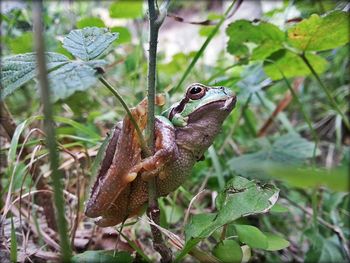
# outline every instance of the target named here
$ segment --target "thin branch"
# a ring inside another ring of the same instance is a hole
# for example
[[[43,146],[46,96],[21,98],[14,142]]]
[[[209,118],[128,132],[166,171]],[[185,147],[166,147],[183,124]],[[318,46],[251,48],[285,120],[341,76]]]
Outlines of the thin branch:
[[[68,238],[67,223],[65,218],[65,214],[63,192],[63,187],[61,182],[62,172],[58,170],[59,162],[59,158],[57,150],[56,139],[53,118],[52,106],[50,100],[50,94],[45,55],[45,43],[43,35],[44,27],[43,29],[42,13],[43,13],[41,1],[33,1],[33,22],[35,30],[34,34],[35,36],[35,41],[38,69],[38,76],[44,115],[44,128],[47,135],[46,142],[49,152],[50,164],[50,168],[52,171],[52,177],[54,192],[54,199],[56,210],[56,214],[58,226],[58,230],[60,237],[60,246],[61,258],[63,262],[69,262],[72,254],[70,244]]]
[[[140,141],[140,145],[143,152],[148,156],[152,155],[150,153],[150,152],[149,148],[148,148],[141,131],[138,125],[130,111],[127,105],[121,96],[118,92],[105,78],[101,76],[99,79],[113,94],[119,101],[122,105],[136,130],[138,136]]]
[[[166,16],[167,8],[170,1],[164,1],[159,10],[156,10],[156,0],[148,0],[149,18],[149,50],[148,73],[148,92],[147,97],[148,101],[147,130],[146,130],[148,146],[152,154],[154,151],[154,136],[155,118],[154,114],[156,87],[156,67],[157,51],[158,35],[159,29]],[[149,217],[159,225],[160,217],[160,212],[157,201],[157,195],[156,180],[153,176],[148,183],[148,194],[149,198],[148,202],[149,206],[148,211]],[[162,262],[171,262],[172,258],[171,250],[164,244],[161,232],[151,224],[151,229],[153,237],[153,245],[155,250],[159,252],[162,258]]]

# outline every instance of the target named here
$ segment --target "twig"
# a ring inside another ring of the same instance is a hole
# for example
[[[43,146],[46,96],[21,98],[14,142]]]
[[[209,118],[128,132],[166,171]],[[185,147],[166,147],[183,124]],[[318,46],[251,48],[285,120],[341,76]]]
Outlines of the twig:
[[[167,8],[169,4],[169,0],[164,2],[160,9],[156,11],[156,0],[148,0],[149,18],[149,50],[148,73],[148,93],[147,97],[148,101],[147,128],[146,130],[148,146],[152,154],[154,151],[154,128],[155,126],[154,107],[156,88],[156,69],[157,49],[158,35],[159,29],[163,22],[167,12]],[[160,218],[160,212],[157,201],[157,196],[156,181],[153,176],[148,183],[148,194],[149,198],[148,202],[149,206],[148,210],[148,214],[152,220],[159,224]],[[171,250],[164,244],[162,235],[158,228],[151,224],[151,229],[153,237],[153,247],[162,257],[162,262],[171,262],[172,258]]]
[[[62,172],[58,170],[59,160],[56,143],[55,131],[53,123],[53,117],[52,106],[50,100],[50,94],[45,57],[45,42],[43,36],[43,32],[44,30],[42,22],[42,1],[33,1],[33,22],[35,30],[34,34],[35,36],[35,41],[38,69],[38,77],[45,119],[44,120],[44,129],[47,136],[45,141],[49,151],[50,163],[50,168],[52,171],[52,177],[54,192],[54,201],[56,209],[56,215],[58,226],[58,230],[60,237],[60,246],[61,258],[64,263],[70,261],[71,255],[71,249],[67,232],[67,223],[65,218],[65,214],[63,192],[63,187],[61,182]]]

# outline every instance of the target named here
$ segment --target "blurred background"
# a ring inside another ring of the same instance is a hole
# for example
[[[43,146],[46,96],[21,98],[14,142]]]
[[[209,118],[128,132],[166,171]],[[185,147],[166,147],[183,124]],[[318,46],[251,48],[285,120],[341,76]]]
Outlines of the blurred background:
[[[295,26],[313,16],[314,22],[332,12],[343,12],[348,16],[349,4],[345,1],[286,0],[282,1],[244,1],[235,13],[229,13],[216,34],[210,36],[232,1],[178,1],[172,0],[167,15],[159,33],[157,75],[157,92],[165,93],[167,100],[165,107],[155,109],[159,113],[182,98],[186,87],[195,81],[208,85],[224,85],[238,94],[237,107],[223,125],[222,131],[202,161],[196,165],[192,175],[179,190],[160,200],[162,215],[161,225],[169,230],[180,235],[187,207],[196,194],[204,190],[191,207],[191,214],[215,212],[215,198],[228,180],[238,175],[264,183],[273,183],[281,190],[278,204],[266,215],[245,218],[238,222],[277,234],[289,242],[289,246],[281,250],[269,251],[253,247],[248,258],[251,262],[346,262],[349,258],[349,180],[348,175],[350,132],[343,117],[349,119],[349,48],[347,42],[337,42],[342,37],[321,38],[328,33],[349,34],[349,23],[344,25],[343,20],[321,22],[330,26],[318,35],[320,42],[329,43],[329,47],[309,51],[309,58],[316,71],[316,76],[298,57],[281,61],[278,49],[264,44],[275,36],[264,29],[255,34],[254,27],[266,22],[283,37],[288,37]],[[65,196],[68,210],[67,217],[76,252],[94,249],[113,249],[118,236],[115,228],[102,229],[94,226],[93,221],[83,216],[83,204],[94,178],[92,166],[99,147],[108,132],[126,114],[118,101],[100,82],[80,87],[69,87],[69,91],[55,90],[54,111],[61,169],[64,173]],[[103,56],[105,77],[121,94],[130,108],[146,96],[147,78],[148,33],[147,2],[133,1],[121,10],[118,1],[44,1],[44,32],[47,51],[60,53],[74,60],[74,56],[61,45],[63,38],[73,30],[88,27],[101,27],[120,34]],[[1,126],[1,208],[10,190],[12,201],[32,189],[50,189],[50,175],[42,126],[42,108],[36,80],[28,82],[1,100],[2,114],[11,122],[12,132]],[[29,1],[1,1],[1,58],[34,51],[32,8]],[[39,199],[34,202],[27,196],[20,207],[14,205],[12,211],[17,235],[19,256],[22,261],[46,240],[33,230],[35,225],[53,236],[58,227],[50,219],[48,204]],[[140,246],[148,253],[151,246],[148,226],[141,221],[125,230],[130,239],[139,239]],[[201,244],[201,248],[211,250],[221,233],[216,233]],[[49,246],[42,249],[41,261],[57,255],[57,250]],[[287,72],[284,77],[268,64],[273,60]],[[200,56],[188,76],[182,81],[185,71],[196,56]],[[251,26],[239,31],[234,22],[248,20]],[[8,242],[11,231],[11,222],[9,218],[3,228]],[[19,216],[22,212],[23,216],[24,228],[20,225]],[[260,46],[265,54],[253,53]],[[237,238],[235,230],[230,228],[228,233]],[[324,86],[336,103],[330,101]],[[201,51],[204,42],[209,39],[209,44]],[[247,51],[236,48],[244,45]]]

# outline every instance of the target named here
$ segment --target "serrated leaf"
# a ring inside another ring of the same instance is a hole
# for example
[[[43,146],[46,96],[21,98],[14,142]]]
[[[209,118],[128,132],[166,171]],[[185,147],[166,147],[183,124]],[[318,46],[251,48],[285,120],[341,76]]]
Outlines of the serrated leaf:
[[[109,11],[110,17],[115,18],[131,18],[133,19],[138,18],[143,16],[143,1],[139,0],[129,1],[124,0],[120,0],[111,4]]]
[[[334,11],[329,13],[324,16],[320,16],[316,14],[311,15],[308,19],[305,19],[288,30],[288,42],[295,47],[301,50],[306,51],[319,51],[331,49],[341,46],[349,42],[349,17],[347,12],[339,11]]]
[[[101,28],[105,27],[105,23],[104,22],[101,18],[97,17],[84,17],[77,21],[77,28],[80,29],[87,27],[101,27]]]
[[[48,75],[52,96],[53,102],[59,99],[63,99],[68,97],[77,91],[83,91],[95,85],[98,79],[97,74],[96,67],[103,65],[102,61],[90,61],[90,63],[86,63],[82,62],[73,61],[50,73]]]
[[[261,150],[254,153],[247,154],[234,158],[229,161],[230,168],[240,175],[251,178],[262,178],[266,179],[267,177],[266,171],[261,168],[265,163],[280,165],[300,165],[313,156],[315,144],[301,137],[297,134],[287,134],[280,137],[270,146],[268,146]],[[320,150],[316,149],[316,156],[320,154]]]
[[[288,241],[281,237],[273,234],[271,233],[264,232],[264,233],[267,238],[268,242],[268,246],[266,249],[266,250],[271,251],[275,251],[283,249],[289,246],[290,245],[289,241]]]
[[[118,33],[110,33],[107,28],[90,27],[86,27],[88,28],[74,30],[69,33],[63,40],[63,47],[73,54],[74,56],[83,60],[87,61],[98,58],[100,56],[104,53],[114,40],[118,39]]]
[[[1,100],[2,100],[24,84],[33,79],[36,75],[36,53],[27,53],[3,58],[2,62],[1,73],[1,81],[3,89],[1,92]],[[49,71],[53,69],[63,65],[69,62],[69,59],[65,56],[61,54],[50,52],[46,53],[46,64]]]
[[[218,258],[221,262],[228,263],[240,263],[242,259],[243,255],[242,249],[241,248],[238,243],[234,240],[223,240],[223,241],[219,243],[214,247],[213,251],[213,255]]]
[[[134,260],[132,256],[128,253],[124,251],[118,251],[120,252],[112,251],[97,250],[95,251],[85,251],[84,253],[78,254],[72,257],[72,262],[76,262],[93,263],[97,262],[102,263],[130,263]]]
[[[265,58],[282,47],[282,43],[285,39],[285,33],[276,26],[270,23],[262,21],[258,23],[254,23],[250,21],[246,20],[239,20],[230,24],[226,30],[226,34],[228,35],[229,39],[227,46],[227,51],[231,54],[238,56],[246,56],[253,55],[252,59],[260,60]],[[256,47],[250,47],[248,46],[253,43]],[[249,49],[254,49],[251,53]]]
[[[256,248],[265,249],[268,247],[268,243],[267,238],[259,229],[253,226],[249,225],[235,225],[236,230],[240,241],[244,243],[253,248]]]
[[[264,65],[264,70],[269,77],[273,80],[278,80],[283,78],[283,74],[287,78],[312,75],[308,67],[300,57],[296,54],[284,49],[281,49],[274,53],[265,60]],[[328,63],[325,59],[320,56],[309,53],[304,54],[308,60],[317,73],[321,73],[325,71]]]

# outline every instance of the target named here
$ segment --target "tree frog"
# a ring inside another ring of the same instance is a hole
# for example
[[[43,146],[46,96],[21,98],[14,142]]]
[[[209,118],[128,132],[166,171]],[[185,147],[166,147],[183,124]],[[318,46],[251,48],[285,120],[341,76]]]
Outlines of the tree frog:
[[[155,125],[155,147],[154,156],[143,158],[140,145],[136,131],[129,118],[125,117],[123,121],[118,123],[110,137],[97,179],[91,190],[90,197],[86,204],[85,211],[86,216],[96,219],[95,223],[102,227],[117,225],[129,217],[139,214],[147,204],[148,198],[148,179],[154,176],[156,181],[157,191],[157,196],[165,196],[179,187],[190,174],[195,163],[203,158],[203,154],[213,142],[214,138],[220,131],[223,122],[235,106],[236,97],[232,91],[224,87],[211,87],[198,83],[194,83],[188,87],[183,99],[163,112],[161,116],[156,116]],[[142,131],[145,129],[147,118],[147,101],[143,100],[140,104],[130,111]]]

